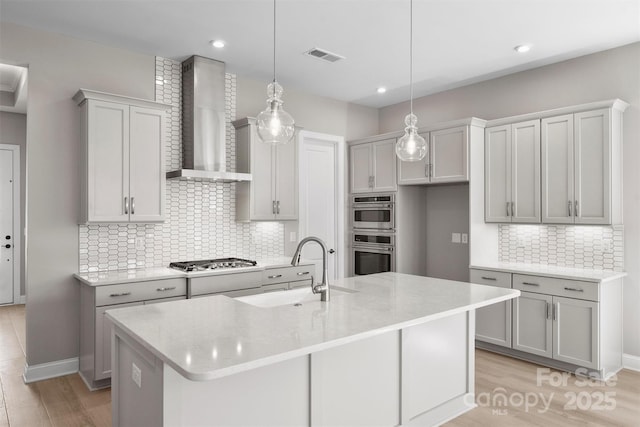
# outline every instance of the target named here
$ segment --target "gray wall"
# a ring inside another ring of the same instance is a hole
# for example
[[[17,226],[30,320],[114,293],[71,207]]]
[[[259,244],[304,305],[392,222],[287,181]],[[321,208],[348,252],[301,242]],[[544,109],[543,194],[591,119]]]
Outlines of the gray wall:
[[[624,295],[624,352],[640,357],[640,310],[640,262],[640,188],[637,184],[640,180],[640,79],[640,42],[630,45],[531,70],[518,73],[421,98],[414,101],[414,111],[422,123],[432,123],[472,116],[476,116],[487,120],[503,117],[596,101],[619,98],[631,104],[624,116],[624,200],[625,268],[629,275],[625,278]],[[380,109],[380,132],[400,130],[408,108],[408,103],[403,103]]]
[[[21,228],[24,229],[25,225],[26,178],[26,128],[27,118],[26,114],[22,114],[5,112],[0,112],[0,144],[20,145],[20,218]],[[20,272],[21,281],[20,282],[20,294],[24,296],[25,292],[25,240],[24,233],[21,233],[21,249]]]
[[[1,49],[0,62],[29,66],[29,88],[27,138],[28,169],[27,174],[27,224],[28,228],[26,282],[27,308],[26,314],[27,364],[32,365],[78,357],[79,291],[72,274],[78,270],[78,227],[77,223],[79,203],[78,156],[80,140],[78,108],[71,99],[79,87],[153,100],[155,91],[155,57],[3,22],[0,28]],[[301,126],[313,131],[356,137],[377,133],[377,110],[290,91],[285,86],[285,104]],[[265,107],[267,82],[245,80],[238,77],[237,116],[255,115]]]
[[[469,184],[455,185],[431,186],[425,187],[426,197],[425,221],[426,225],[426,276],[454,280],[469,281],[469,245],[461,243],[452,243],[452,233],[469,233]]]

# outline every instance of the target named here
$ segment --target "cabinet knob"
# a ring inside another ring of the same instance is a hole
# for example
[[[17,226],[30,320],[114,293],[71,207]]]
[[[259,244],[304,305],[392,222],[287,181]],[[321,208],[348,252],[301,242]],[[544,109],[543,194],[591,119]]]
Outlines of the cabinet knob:
[[[11,238],[11,236],[10,235],[6,235],[5,238],[6,240],[10,240]]]
[[[5,247],[6,248],[8,249],[12,247],[11,246],[10,244],[6,244]]]

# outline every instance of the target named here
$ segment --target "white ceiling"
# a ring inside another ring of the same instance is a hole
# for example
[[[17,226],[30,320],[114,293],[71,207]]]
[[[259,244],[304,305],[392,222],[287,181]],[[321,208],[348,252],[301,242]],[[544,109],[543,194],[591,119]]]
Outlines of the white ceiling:
[[[414,0],[414,92],[416,97],[515,72],[635,42],[640,41],[640,0]],[[0,22],[13,22],[141,52],[179,60],[195,54],[225,61],[228,72],[268,82],[272,76],[272,2],[268,0],[216,0],[200,1],[128,0],[42,1],[0,0]],[[378,108],[409,99],[409,0],[278,0],[277,51],[277,77],[286,90],[290,88]],[[315,46],[347,57],[341,61],[330,64],[303,54]],[[225,40],[228,46],[221,50],[213,49],[207,42],[219,38]],[[519,55],[512,49],[518,44],[532,44],[531,52]],[[382,96],[374,92],[378,86],[387,86],[388,92]]]

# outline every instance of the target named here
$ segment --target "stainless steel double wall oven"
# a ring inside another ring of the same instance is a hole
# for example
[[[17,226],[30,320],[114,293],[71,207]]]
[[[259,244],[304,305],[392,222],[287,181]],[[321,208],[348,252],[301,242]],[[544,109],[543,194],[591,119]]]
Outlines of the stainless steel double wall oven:
[[[363,275],[396,270],[395,261],[395,193],[390,193],[372,195],[353,195],[351,202],[351,224],[352,228],[351,239],[351,265],[353,275]]]

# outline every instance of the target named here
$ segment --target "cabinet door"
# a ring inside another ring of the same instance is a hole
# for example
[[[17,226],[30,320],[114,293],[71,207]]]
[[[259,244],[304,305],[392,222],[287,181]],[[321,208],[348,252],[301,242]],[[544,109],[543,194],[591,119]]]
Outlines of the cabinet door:
[[[575,162],[575,186],[574,215],[576,224],[611,224],[611,162],[610,109],[604,109],[574,114]]]
[[[113,327],[112,322],[106,319],[105,315],[105,311],[111,309],[138,306],[143,304],[143,302],[137,302],[133,303],[121,304],[116,305],[97,307],[95,311],[95,367],[93,380],[99,380],[111,377],[111,334]]]
[[[599,363],[598,356],[598,302],[559,297],[553,297],[554,309],[553,334],[553,358],[565,362],[598,370]]]
[[[398,184],[401,185],[429,184],[429,156],[427,155],[423,160],[414,162],[407,162],[397,159],[398,175]],[[429,133],[420,134],[429,142]]]
[[[275,171],[275,150],[270,144],[266,144],[259,141],[255,127],[252,125],[251,148],[251,172],[252,176],[251,187],[251,209],[250,220],[271,220],[275,219],[275,203],[274,180],[273,176]]]
[[[541,146],[542,156],[541,160],[542,172],[542,223],[574,223],[574,211],[573,207],[574,197],[574,137],[573,114],[543,119],[541,123]]]
[[[513,349],[552,358],[552,322],[551,317],[552,297],[548,295],[531,293],[525,292],[521,292],[521,296],[513,300]]]
[[[363,193],[372,191],[372,148],[371,144],[359,144],[350,147],[349,165],[350,169],[350,179],[351,193]]]
[[[431,161],[430,180],[432,183],[453,182],[464,182],[469,180],[468,151],[468,134],[467,125],[455,128],[435,131],[430,133],[430,157]]]
[[[476,312],[476,339],[482,341],[511,348],[512,338],[512,304],[510,300],[477,309]],[[511,274],[509,273],[472,269],[470,272],[470,282],[480,284],[505,288],[511,288]]]
[[[394,139],[379,141],[372,144],[373,149],[372,153],[373,159],[373,191],[379,192],[386,191],[397,191],[396,174],[396,161],[395,146],[396,140]]]
[[[512,216],[511,221],[515,223],[541,223],[540,190],[540,120],[533,120],[512,125],[511,162],[511,188]]]
[[[129,197],[130,201],[129,218],[131,222],[158,222],[164,220],[165,190],[166,179],[164,169],[165,132],[164,128],[165,124],[164,111],[131,106],[130,111],[130,157],[129,161],[130,179]]]
[[[510,222],[511,220],[509,205],[511,194],[511,125],[504,125],[485,129],[485,222]]]
[[[297,162],[297,139],[287,144],[277,146],[273,148],[275,152],[275,189],[276,211],[276,218],[280,220],[298,220],[298,185]]]
[[[125,210],[125,198],[129,198],[129,105],[89,100],[88,104],[87,123],[87,174],[87,222],[127,222],[129,217]]]

